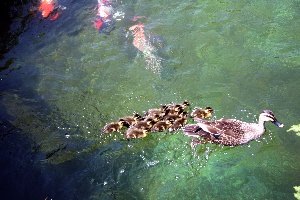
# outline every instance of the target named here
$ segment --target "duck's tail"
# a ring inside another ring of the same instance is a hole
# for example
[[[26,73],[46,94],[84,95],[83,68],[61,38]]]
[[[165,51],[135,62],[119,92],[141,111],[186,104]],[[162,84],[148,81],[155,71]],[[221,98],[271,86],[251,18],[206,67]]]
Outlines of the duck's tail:
[[[190,125],[186,125],[183,129],[185,135],[193,137],[198,137],[202,135],[201,133],[203,132],[201,128],[201,127],[196,124],[192,124]]]

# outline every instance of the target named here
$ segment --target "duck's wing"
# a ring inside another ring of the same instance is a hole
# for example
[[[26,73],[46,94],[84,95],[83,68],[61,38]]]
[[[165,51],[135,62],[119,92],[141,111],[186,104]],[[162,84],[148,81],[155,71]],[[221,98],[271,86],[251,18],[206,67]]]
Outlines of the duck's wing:
[[[240,129],[243,122],[233,119],[222,119],[214,121],[210,121],[197,119],[198,124],[197,124],[202,130],[211,134],[216,138],[218,138],[226,135],[227,136],[237,137],[238,135],[242,134],[243,131]]]
[[[201,127],[196,124],[189,124],[185,126],[184,125],[183,130],[184,134],[191,137],[199,137],[206,138],[210,139],[212,134],[209,133],[203,130],[202,129]]]

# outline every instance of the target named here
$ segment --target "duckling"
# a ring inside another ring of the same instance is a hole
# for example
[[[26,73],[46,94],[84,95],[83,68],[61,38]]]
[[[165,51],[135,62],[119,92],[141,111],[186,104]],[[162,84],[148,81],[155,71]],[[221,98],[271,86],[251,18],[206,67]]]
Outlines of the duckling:
[[[186,109],[189,105],[190,107],[190,103],[186,100],[181,104],[180,104],[183,109]]]
[[[164,119],[165,120],[169,120],[174,121],[185,116],[187,116],[188,113],[185,111],[184,111],[179,114],[171,114],[164,116],[163,120]]]
[[[203,119],[211,117],[214,110],[210,107],[206,107],[203,109],[199,108],[195,108],[190,115],[193,118],[201,118]]]
[[[161,121],[161,117],[157,114],[153,115],[155,116],[149,116],[142,118],[141,119],[145,121],[146,120],[152,119],[155,123],[159,121],[160,119]]]
[[[105,133],[118,132],[121,128],[125,126],[125,127],[129,127],[129,125],[126,121],[122,120],[121,121],[109,123],[110,124],[105,125],[103,129],[102,130],[103,133]]]
[[[165,115],[163,116],[174,115],[178,115],[184,111],[183,107],[177,104],[178,105],[172,105],[167,107],[165,111]]]
[[[139,129],[134,127],[132,127],[128,129],[127,130],[125,133],[125,137],[126,139],[135,138],[143,138],[147,136],[148,131],[143,129]]]
[[[166,107],[165,105],[161,105],[160,108],[156,108],[150,109],[146,112],[145,112],[144,116],[147,117],[152,117],[157,115],[159,116],[163,116],[165,112]]]
[[[133,127],[137,129],[146,130],[147,130],[151,129],[154,124],[156,123],[152,118],[148,118],[147,120],[137,122]]]
[[[180,118],[180,115],[182,114],[170,114],[165,116],[164,115],[163,120],[171,120],[175,121],[176,119]]]
[[[187,123],[187,116],[183,117],[176,119],[172,125],[169,129],[170,132],[172,132],[181,128]]]
[[[122,117],[124,118],[119,119],[119,121],[123,121],[127,122],[130,126],[135,125],[142,117],[137,113],[136,113],[132,116]]]
[[[153,125],[153,127],[151,129],[152,132],[160,132],[166,130],[170,127],[172,126],[172,121],[170,120],[166,120],[164,121],[160,121]]]
[[[190,104],[186,99],[183,103],[179,104],[168,104],[166,107],[166,109],[175,109],[175,108],[183,110],[187,108]]]

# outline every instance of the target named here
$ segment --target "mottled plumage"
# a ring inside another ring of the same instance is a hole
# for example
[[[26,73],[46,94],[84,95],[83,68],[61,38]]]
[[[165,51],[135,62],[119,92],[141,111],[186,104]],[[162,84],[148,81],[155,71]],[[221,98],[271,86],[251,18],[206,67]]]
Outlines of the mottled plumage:
[[[150,120],[150,119],[154,121],[155,122],[157,122],[161,120],[161,117],[157,114],[153,115],[155,116],[149,116],[142,118],[144,122],[145,121]]]
[[[132,127],[128,129],[127,130],[124,135],[126,136],[124,137],[128,139],[133,138],[143,138],[147,136],[148,131],[146,130],[140,129],[133,127]]]
[[[107,133],[116,132],[120,130],[121,128],[125,126],[125,127],[129,127],[128,123],[122,120],[121,120],[117,122],[113,122],[106,125],[104,127],[102,130],[103,133]]]
[[[203,109],[199,108],[195,108],[191,113],[190,116],[193,118],[202,118],[202,119],[211,117],[213,112],[213,109],[210,107],[206,107]]]
[[[189,136],[196,137],[200,137],[203,139],[200,143],[211,142],[230,146],[234,146],[246,143],[252,140],[259,138],[265,131],[264,123],[267,121],[271,121],[272,122],[279,127],[283,127],[283,124],[277,121],[272,111],[268,110],[265,110],[260,114],[258,123],[249,123],[234,119],[221,119],[214,121],[209,121],[198,118],[194,119],[199,123],[195,124],[184,126],[184,133]]]
[[[177,115],[175,114],[180,114],[190,105],[188,101],[184,101],[183,103],[179,104],[170,104],[166,105],[165,112],[166,110],[166,115],[170,115],[174,114]]]
[[[151,129],[152,132],[163,131],[167,130],[168,128],[172,126],[172,122],[169,120],[165,120],[167,121],[160,121],[153,125],[153,127]]]
[[[119,121],[124,121],[126,122],[131,126],[137,123],[141,118],[142,117],[138,114],[136,112],[133,116],[129,116],[121,118]]]
[[[151,129],[152,127],[155,123],[156,122],[152,119],[150,118],[144,121],[140,121],[136,123],[133,127],[138,129],[147,130]]]
[[[161,105],[160,108],[155,108],[149,109],[146,113],[145,111],[144,117],[152,117],[159,116],[161,117],[165,115],[165,111],[166,107],[165,105]]]
[[[179,129],[183,127],[187,122],[187,118],[186,117],[182,117],[177,119],[176,119],[172,125],[170,126],[169,131],[171,132]]]

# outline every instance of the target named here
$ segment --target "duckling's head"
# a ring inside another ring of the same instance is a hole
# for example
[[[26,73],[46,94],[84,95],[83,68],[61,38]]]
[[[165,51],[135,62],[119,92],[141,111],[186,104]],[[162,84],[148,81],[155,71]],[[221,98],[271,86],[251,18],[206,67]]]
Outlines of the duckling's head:
[[[168,125],[169,125],[173,123],[174,121],[174,119],[168,119],[164,122]]]
[[[186,107],[190,106],[190,104],[186,99],[183,103],[183,106]]]
[[[183,112],[184,111],[184,107],[182,105],[178,104],[177,105],[173,105],[175,106],[170,108],[169,106],[165,111],[165,116],[171,114],[179,114]]]
[[[206,113],[213,113],[215,111],[210,107],[205,107],[205,109],[204,109]]]
[[[179,117],[184,118],[186,118],[188,116],[188,112],[184,111],[185,112],[180,113]]]
[[[271,110],[262,110],[264,111],[260,114],[259,119],[259,121],[263,121],[263,122],[267,121],[271,121],[273,123],[277,126],[281,128],[284,127],[284,124],[280,123],[276,118],[274,114]]]
[[[163,112],[164,111],[166,110],[168,106],[166,105],[161,105],[160,108]]]
[[[180,111],[182,109],[182,105],[177,104],[176,106],[175,104],[174,110],[176,111]]]
[[[120,119],[118,122],[119,126],[122,127],[124,126],[128,128],[130,126],[124,119]]]
[[[143,117],[137,113],[134,113],[133,117],[135,120],[140,119]]]
[[[152,117],[152,119],[154,122],[158,122],[160,119],[160,115],[156,114]]]
[[[148,125],[154,125],[156,122],[154,119],[150,118],[149,117],[146,121]]]

